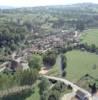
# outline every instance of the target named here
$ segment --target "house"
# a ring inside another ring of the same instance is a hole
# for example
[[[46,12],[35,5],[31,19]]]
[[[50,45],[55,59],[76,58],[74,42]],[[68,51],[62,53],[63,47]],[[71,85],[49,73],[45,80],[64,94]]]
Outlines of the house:
[[[76,98],[78,98],[80,100],[89,100],[85,93],[81,92],[83,91],[77,90],[76,94]]]

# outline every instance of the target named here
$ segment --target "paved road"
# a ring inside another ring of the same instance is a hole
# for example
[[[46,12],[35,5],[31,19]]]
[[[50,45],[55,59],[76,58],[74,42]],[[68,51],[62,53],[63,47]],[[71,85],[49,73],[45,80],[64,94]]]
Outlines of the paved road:
[[[74,93],[75,92],[78,90],[79,90],[86,94],[86,96],[90,99],[88,100],[92,100],[92,96],[89,92],[82,88],[81,88],[73,83],[65,79],[59,78],[58,77],[48,76],[44,75],[45,78],[50,79],[51,79],[63,82],[64,83],[67,85],[71,85],[73,89]]]

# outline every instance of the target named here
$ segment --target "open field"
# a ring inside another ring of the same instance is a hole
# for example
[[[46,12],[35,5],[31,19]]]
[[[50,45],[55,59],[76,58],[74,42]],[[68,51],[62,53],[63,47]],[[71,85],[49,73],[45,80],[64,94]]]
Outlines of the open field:
[[[40,100],[39,90],[37,86],[36,86],[34,90],[34,94],[33,92],[32,95],[26,98],[25,100]]]
[[[54,68],[52,68],[48,71],[47,75],[54,76],[59,76],[61,73],[60,69],[61,70],[60,68],[61,64],[60,65],[61,61],[60,56],[59,54],[58,57],[57,57],[55,65],[52,67]]]
[[[67,68],[67,79],[72,81],[75,82],[80,79],[80,78],[86,74],[90,74],[91,75],[95,78],[98,78],[98,55],[97,55],[90,53],[89,53],[85,51],[84,52],[76,50],[72,50],[74,51],[71,51],[66,54],[67,58],[67,65],[68,63]],[[94,67],[96,64],[96,69],[94,69]]]
[[[90,44],[88,45],[95,44],[98,48],[98,29],[90,29],[85,31],[84,32],[82,36],[81,37],[82,42],[81,40],[81,42],[86,43]]]

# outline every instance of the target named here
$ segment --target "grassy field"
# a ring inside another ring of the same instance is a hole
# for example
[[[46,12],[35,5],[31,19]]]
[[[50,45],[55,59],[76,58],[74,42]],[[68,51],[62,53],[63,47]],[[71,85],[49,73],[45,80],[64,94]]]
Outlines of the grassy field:
[[[86,74],[90,74],[91,75],[95,78],[98,78],[98,55],[97,55],[90,53],[89,53],[85,51],[84,52],[76,50],[72,50],[74,51],[71,51],[66,54],[67,58],[67,65],[68,63],[67,68],[67,79],[72,81],[75,82],[80,79],[80,78]],[[96,65],[96,69],[94,69],[95,63]]]
[[[35,93],[31,93],[33,94],[25,99],[26,100],[40,100],[39,90],[37,86],[36,85],[34,92]]]
[[[95,44],[98,48],[98,29],[90,29],[85,31],[84,32],[82,36],[81,37],[82,42],[81,40],[81,42],[86,43],[90,44],[88,45]]]
[[[61,64],[60,66],[61,61],[60,56],[59,54],[58,57],[57,57],[55,65],[54,64],[53,68],[51,68],[47,74],[47,75],[54,76],[59,76],[61,72],[60,69]]]

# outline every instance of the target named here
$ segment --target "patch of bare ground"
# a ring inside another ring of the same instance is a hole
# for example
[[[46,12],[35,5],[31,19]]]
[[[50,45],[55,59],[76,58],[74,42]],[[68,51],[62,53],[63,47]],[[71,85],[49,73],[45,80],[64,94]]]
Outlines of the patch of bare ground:
[[[39,74],[40,74],[44,75],[48,73],[49,69],[45,68],[47,67],[42,67],[40,71],[39,70]]]
[[[75,97],[72,97],[71,100],[79,100]]]

